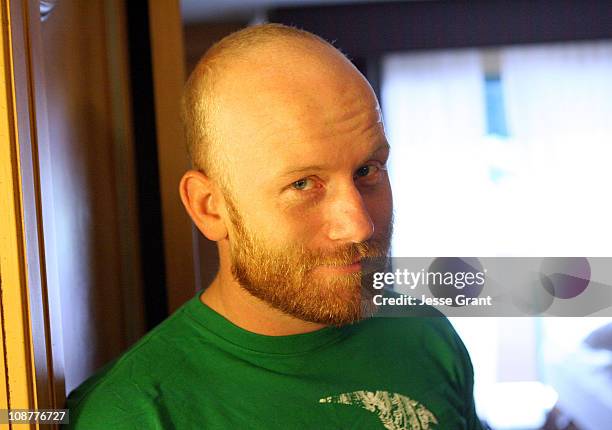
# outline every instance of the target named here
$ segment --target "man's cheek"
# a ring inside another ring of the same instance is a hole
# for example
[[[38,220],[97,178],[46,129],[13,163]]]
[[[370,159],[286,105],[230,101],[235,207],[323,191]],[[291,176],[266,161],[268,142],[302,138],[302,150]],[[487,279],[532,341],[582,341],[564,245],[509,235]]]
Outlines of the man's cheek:
[[[283,229],[287,237],[292,239],[295,243],[310,247],[317,244],[319,237],[325,233],[325,217],[322,209],[304,209],[293,215],[278,221],[275,226],[275,230]]]
[[[391,191],[389,187],[383,187],[377,193],[369,195],[364,198],[364,202],[371,218],[376,227],[383,226],[391,222],[393,209],[393,204]]]

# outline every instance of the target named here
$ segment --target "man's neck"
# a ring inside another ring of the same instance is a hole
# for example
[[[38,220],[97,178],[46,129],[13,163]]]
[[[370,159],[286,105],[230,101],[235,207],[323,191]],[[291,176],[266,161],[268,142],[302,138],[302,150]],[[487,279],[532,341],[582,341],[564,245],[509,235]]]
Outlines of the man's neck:
[[[281,336],[305,333],[321,329],[326,325],[304,321],[286,314],[274,308],[252,295],[242,287],[238,283],[230,274],[225,274],[221,271],[200,297],[202,302],[234,324],[243,329],[258,334],[272,336]]]

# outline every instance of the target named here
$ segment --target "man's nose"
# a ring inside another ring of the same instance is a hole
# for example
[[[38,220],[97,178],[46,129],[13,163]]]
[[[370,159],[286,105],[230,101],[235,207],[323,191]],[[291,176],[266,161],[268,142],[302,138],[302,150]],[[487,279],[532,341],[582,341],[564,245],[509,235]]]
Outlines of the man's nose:
[[[328,235],[331,240],[349,243],[358,243],[363,242],[371,238],[374,232],[374,226],[365,205],[361,194],[354,184],[351,184],[338,191],[331,208],[329,216],[329,231]]]

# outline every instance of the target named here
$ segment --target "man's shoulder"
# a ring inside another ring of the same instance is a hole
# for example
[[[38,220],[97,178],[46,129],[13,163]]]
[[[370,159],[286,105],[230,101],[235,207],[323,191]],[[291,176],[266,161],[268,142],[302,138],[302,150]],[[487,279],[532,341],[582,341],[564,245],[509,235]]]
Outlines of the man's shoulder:
[[[169,345],[176,338],[174,335],[183,331],[183,309],[179,310],[154,328],[121,355],[99,369],[69,394],[65,405],[69,409],[71,424],[66,428],[88,429],[109,428],[110,422],[116,428],[133,428],[136,423],[145,423],[153,414],[157,387],[177,369],[176,362],[181,361],[180,352]],[[156,428],[151,426],[137,426],[143,428]]]
[[[379,294],[386,300],[378,299],[378,302],[383,304],[379,306],[374,318],[385,321],[387,325],[402,328],[409,326],[412,328],[419,327],[426,329],[436,329],[446,331],[455,332],[447,317],[440,311],[432,306],[424,304],[413,298],[410,302],[408,296],[389,289],[385,289]]]
[[[97,429],[108,428],[112,425],[117,429],[120,422],[125,421],[136,415],[144,414],[147,408],[147,397],[142,388],[144,381],[136,382],[131,374],[130,369],[139,360],[137,355],[132,350],[107,364],[73,390],[66,400],[66,406],[70,414],[70,424],[65,428],[74,429]]]
[[[121,356],[106,365],[72,391],[66,401],[66,407],[69,411],[71,423],[64,428],[71,429],[91,429],[122,428],[121,424],[133,423],[132,419],[140,415],[145,415],[148,408],[147,398],[139,389],[135,381],[129,379],[126,371],[125,362],[120,361],[125,357]],[[133,384],[133,389],[129,389],[129,384]]]
[[[449,378],[462,384],[470,377],[472,371],[470,358],[465,346],[449,320],[443,313],[433,307],[426,305],[406,306],[400,310],[381,312],[356,326],[356,341],[370,344],[373,350],[390,355],[410,359],[413,366],[417,363],[422,363],[425,367],[435,365],[442,369],[446,369]],[[384,297],[402,298],[402,295],[392,291],[384,291]]]
[[[386,290],[380,293],[386,298],[396,299],[393,305],[382,306],[376,314],[361,324],[364,331],[371,333],[378,339],[392,341],[394,345],[419,344],[423,347],[426,343],[429,347],[437,348],[440,352],[445,349],[457,353],[464,353],[464,346],[451,323],[444,314],[432,306],[421,304],[410,304],[404,299],[406,296],[391,290]],[[402,338],[407,342],[401,342]]]

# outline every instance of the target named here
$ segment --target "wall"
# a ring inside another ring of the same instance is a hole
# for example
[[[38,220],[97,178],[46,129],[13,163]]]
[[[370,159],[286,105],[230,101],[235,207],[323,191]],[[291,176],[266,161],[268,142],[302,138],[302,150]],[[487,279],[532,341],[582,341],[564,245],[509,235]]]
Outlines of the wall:
[[[43,196],[49,202],[53,202],[57,248],[46,251],[57,263],[57,283],[49,286],[60,290],[67,393],[99,367],[116,356],[143,333],[137,243],[131,235],[134,230],[133,180],[130,156],[129,107],[125,73],[126,62],[121,9],[115,1],[100,2],[59,2],[41,27],[44,75],[46,81],[42,84],[46,93],[51,170],[42,174],[53,182],[52,196]]]

